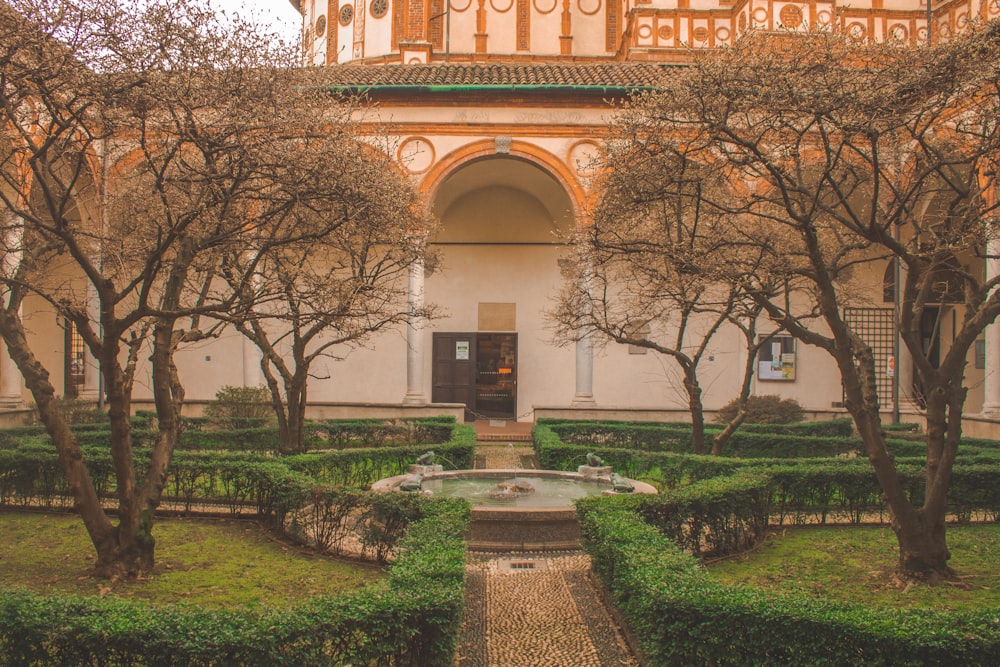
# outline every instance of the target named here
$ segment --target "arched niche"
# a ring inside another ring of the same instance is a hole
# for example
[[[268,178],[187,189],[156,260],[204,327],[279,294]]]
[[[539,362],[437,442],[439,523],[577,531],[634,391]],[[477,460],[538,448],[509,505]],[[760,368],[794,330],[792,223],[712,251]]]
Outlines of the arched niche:
[[[564,242],[573,229],[573,207],[567,192],[558,181],[538,166],[526,160],[513,157],[489,157],[467,163],[445,178],[437,190],[432,211],[441,224],[432,241],[444,244],[484,243],[513,244],[523,243],[540,244]]]

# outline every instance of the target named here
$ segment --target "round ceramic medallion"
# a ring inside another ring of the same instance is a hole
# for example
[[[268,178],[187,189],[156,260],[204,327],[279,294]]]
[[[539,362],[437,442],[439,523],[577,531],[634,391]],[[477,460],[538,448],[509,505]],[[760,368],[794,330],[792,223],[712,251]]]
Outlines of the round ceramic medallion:
[[[658,35],[661,40],[665,41],[669,41],[673,36],[674,32],[672,26],[668,25],[661,25],[658,30]]]
[[[541,14],[549,14],[556,8],[558,0],[534,0],[534,8]]]
[[[706,42],[709,36],[709,32],[707,28],[703,26],[698,26],[700,27],[695,28],[692,35],[695,41],[700,42]]]
[[[802,11],[797,5],[786,5],[779,11],[779,17],[782,25],[788,28],[796,28],[802,23],[803,17]]]
[[[579,176],[584,177],[593,175],[597,170],[598,165],[597,161],[601,154],[600,147],[597,143],[588,140],[585,140],[574,143],[570,148],[567,154],[567,163]]]
[[[410,137],[401,144],[397,153],[397,159],[409,173],[417,174],[425,172],[433,165],[435,158],[434,146],[424,137]]]
[[[601,0],[577,0],[577,6],[582,13],[586,15],[592,15],[597,13],[601,8]]]

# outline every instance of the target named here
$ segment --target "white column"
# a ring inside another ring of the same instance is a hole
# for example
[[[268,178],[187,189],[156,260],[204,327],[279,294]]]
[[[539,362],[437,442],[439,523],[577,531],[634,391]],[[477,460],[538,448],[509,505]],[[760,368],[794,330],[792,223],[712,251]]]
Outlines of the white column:
[[[576,359],[575,380],[575,394],[570,406],[580,406],[593,405],[595,402],[593,394],[593,348],[592,333],[588,331],[584,324],[585,329],[581,331],[581,337],[576,341],[575,355]],[[590,264],[585,264],[585,269],[581,275],[579,288],[583,296],[584,308],[588,311],[583,314],[588,315],[590,308]],[[581,319],[586,322],[586,316]]]
[[[576,371],[575,394],[571,406],[591,405],[595,404],[593,393],[593,346],[590,334],[585,334],[576,343]]]
[[[241,335],[242,343],[243,387],[255,387],[263,385],[261,366],[262,353],[256,344],[247,337]]]
[[[5,345],[0,344],[0,381],[0,407],[11,409],[23,407],[23,379],[16,365],[9,355]]]
[[[9,409],[23,407],[23,378],[18,368],[10,356],[6,344],[0,343],[0,407]],[[3,273],[4,278],[13,277],[17,270],[21,259],[21,252],[20,247],[23,236],[23,227],[17,217],[11,211],[7,211],[2,214],[4,243],[0,250],[3,254],[0,260],[0,269]],[[6,297],[6,289],[0,291]]]
[[[418,259],[410,267],[408,286],[408,299],[411,316],[407,326],[407,361],[406,365],[407,375],[407,391],[403,400],[404,404],[424,404],[428,403],[424,388],[425,338],[423,328],[426,320],[418,315],[424,310],[424,300],[425,278],[424,263],[422,259]]]
[[[992,418],[1000,418],[1000,323],[995,322],[985,328],[984,402],[982,412],[984,416]],[[987,255],[986,266],[987,280],[991,280],[1000,275],[1000,239],[990,239],[987,244]]]

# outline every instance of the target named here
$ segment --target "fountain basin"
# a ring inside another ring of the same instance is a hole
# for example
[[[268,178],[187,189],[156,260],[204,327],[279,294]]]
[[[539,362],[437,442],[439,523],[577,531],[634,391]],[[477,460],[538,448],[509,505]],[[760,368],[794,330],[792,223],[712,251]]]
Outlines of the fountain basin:
[[[432,472],[423,474],[421,481],[422,492],[467,498],[473,505],[470,525],[466,538],[469,548],[482,551],[547,550],[577,549],[580,545],[580,531],[573,503],[579,497],[613,493],[611,477],[586,475],[579,473],[545,470],[501,469]],[[492,489],[511,480],[528,482],[536,491],[506,499],[496,499],[489,494]],[[396,492],[413,475],[402,475],[381,480],[372,486],[373,491]],[[629,479],[635,493],[656,493],[655,487]]]

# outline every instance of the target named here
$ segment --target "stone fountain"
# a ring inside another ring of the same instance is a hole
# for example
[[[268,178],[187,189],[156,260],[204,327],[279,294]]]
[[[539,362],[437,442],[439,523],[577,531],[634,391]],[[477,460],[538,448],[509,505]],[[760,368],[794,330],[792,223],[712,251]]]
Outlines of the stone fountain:
[[[657,493],[651,485],[621,477],[595,455],[588,455],[586,465],[580,466],[576,473],[550,470],[527,470],[519,468],[444,471],[440,465],[434,465],[434,452],[428,452],[407,468],[407,474],[383,479],[373,485],[372,490],[390,492],[400,491],[463,497],[473,503],[472,520],[466,537],[470,549],[495,551],[579,549],[580,533],[573,502],[578,498],[590,495],[613,495],[625,493]]]

